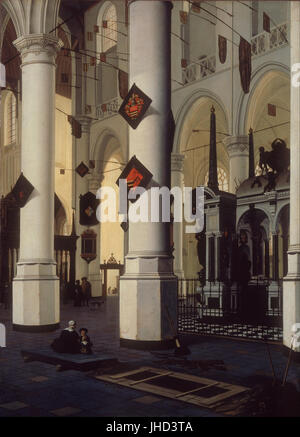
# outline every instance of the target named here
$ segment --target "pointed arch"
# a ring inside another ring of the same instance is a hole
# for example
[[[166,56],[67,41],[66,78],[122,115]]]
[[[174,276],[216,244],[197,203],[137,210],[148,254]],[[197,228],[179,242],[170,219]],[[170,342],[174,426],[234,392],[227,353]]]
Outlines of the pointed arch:
[[[45,0],[35,1],[13,0],[4,0],[3,5],[4,7],[10,15],[16,29],[17,37],[21,37],[22,35],[37,34],[48,34],[54,30],[57,24],[59,10],[60,4],[60,0]]]

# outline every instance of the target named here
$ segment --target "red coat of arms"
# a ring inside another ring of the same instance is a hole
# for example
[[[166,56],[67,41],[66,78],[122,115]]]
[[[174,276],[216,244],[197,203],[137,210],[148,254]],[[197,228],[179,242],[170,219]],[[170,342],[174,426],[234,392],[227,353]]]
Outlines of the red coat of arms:
[[[128,117],[132,119],[136,119],[139,117],[139,113],[140,114],[144,104],[144,100],[137,94],[134,93],[129,99],[128,102],[125,107],[125,111]]]
[[[141,180],[143,179],[143,175],[135,168],[133,168],[130,172],[127,177],[127,184],[129,188],[134,188],[140,185]]]
[[[136,129],[143,118],[152,101],[147,95],[134,84],[129,91],[119,109],[119,113],[127,122],[133,129]]]

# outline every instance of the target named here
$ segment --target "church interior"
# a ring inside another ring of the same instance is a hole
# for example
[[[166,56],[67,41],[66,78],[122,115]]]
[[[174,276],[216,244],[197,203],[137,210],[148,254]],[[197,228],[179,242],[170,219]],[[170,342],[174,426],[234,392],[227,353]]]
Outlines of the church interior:
[[[124,347],[153,348],[169,345],[176,332],[274,341],[291,348],[291,328],[300,321],[300,233],[299,184],[300,90],[291,79],[300,56],[300,3],[294,1],[86,0],[3,0],[0,4],[0,61],[2,65],[0,120],[0,275],[1,291],[8,283],[12,293],[12,326],[17,331],[32,332],[51,331],[59,328],[62,287],[86,276],[91,284],[91,300],[98,301],[118,295],[120,311],[120,342]],[[185,222],[131,223],[125,230],[118,220],[100,223],[94,218],[97,192],[102,187],[111,187],[120,196],[116,182],[134,154],[149,169],[157,186],[204,188],[204,229],[199,233],[185,233]],[[134,83],[153,101],[137,126],[132,126],[119,111]],[[21,175],[28,184],[20,188]],[[31,189],[23,204],[22,198]]]

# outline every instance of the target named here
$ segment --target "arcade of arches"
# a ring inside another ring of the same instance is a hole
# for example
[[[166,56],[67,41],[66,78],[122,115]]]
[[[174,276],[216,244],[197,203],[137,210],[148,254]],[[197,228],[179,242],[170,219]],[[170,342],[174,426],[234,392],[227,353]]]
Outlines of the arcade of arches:
[[[287,176],[280,176],[274,189],[264,191],[259,186],[262,180],[260,147],[271,153],[274,139],[281,138],[291,149],[292,112],[290,102],[289,52],[300,49],[278,44],[273,50],[278,50],[281,62],[271,62],[267,52],[254,58],[250,92],[244,95],[240,83],[236,55],[230,70],[228,61],[223,65],[218,61],[216,33],[208,26],[197,26],[191,13],[189,28],[184,30],[178,14],[180,8],[189,12],[188,1],[173,2],[172,13],[169,1],[122,1],[76,2],[77,16],[65,23],[71,9],[69,0],[53,0],[51,7],[48,1],[4,0],[0,6],[0,44],[1,62],[6,65],[6,88],[1,90],[0,131],[0,195],[6,199],[22,170],[29,177],[40,194],[33,197],[21,212],[20,252],[14,259],[16,293],[27,293],[34,300],[42,281],[30,291],[26,288],[25,279],[44,274],[48,277],[39,296],[47,296],[41,307],[41,316],[29,317],[25,309],[14,311],[15,326],[56,326],[59,318],[58,283],[55,271],[53,236],[77,236],[75,263],[76,278],[86,276],[91,280],[94,297],[101,296],[103,283],[100,266],[110,259],[125,265],[123,280],[113,271],[108,274],[107,292],[114,292],[131,287],[127,303],[121,298],[121,334],[125,340],[166,341],[170,336],[170,328],[158,322],[164,310],[141,328],[141,316],[137,314],[137,308],[157,305],[159,293],[170,305],[172,317],[176,317],[176,309],[167,279],[171,285],[176,276],[183,279],[197,279],[200,271],[206,271],[210,248],[228,227],[237,235],[242,231],[247,234],[252,263],[251,276],[280,280],[289,273],[288,246],[298,247],[296,230],[292,241],[289,224],[293,217],[289,210],[290,182]],[[206,226],[201,236],[185,233],[185,223],[173,223],[171,234],[162,223],[136,226],[136,238],[132,230],[124,233],[119,223],[101,223],[87,227],[96,237],[96,254],[89,263],[82,255],[82,236],[88,229],[79,222],[80,197],[88,192],[95,194],[102,185],[116,188],[116,181],[127,162],[134,153],[148,165],[158,183],[182,187],[206,187]],[[120,71],[129,75],[130,84],[136,81],[153,99],[155,109],[143,121],[138,129],[132,130],[119,114],[121,81]],[[196,65],[213,56],[214,64],[205,73],[192,80],[177,60],[184,57],[197,61]],[[211,162],[211,113],[213,107],[216,120],[216,159],[214,163],[219,187],[215,192],[208,187]],[[217,217],[214,226],[209,218],[213,208],[223,208],[218,203],[223,198],[234,206],[234,219],[228,218],[224,227]],[[256,38],[260,23],[254,23],[255,17],[241,5],[235,5],[236,16],[253,23],[246,30],[248,39]],[[249,128],[253,129],[255,182],[249,174]],[[179,39],[170,39],[171,30],[190,39],[191,48],[184,47]],[[23,231],[32,221],[37,229],[35,244],[28,243],[32,235]],[[74,171],[82,161],[89,167],[89,173],[83,178]],[[173,144],[167,126],[171,109],[175,120]],[[152,35],[148,42],[150,51],[144,50],[137,40],[145,35]],[[198,51],[200,34],[209,30],[212,35]],[[152,298],[145,296],[144,289],[149,291],[148,276],[153,282]],[[79,123],[81,128],[80,136],[73,133],[70,124]],[[21,17],[14,7],[15,2],[29,13]],[[151,80],[151,65],[157,68],[159,80]],[[140,21],[146,10],[149,15],[143,30]],[[219,19],[215,24],[218,32],[225,32]],[[214,2],[209,2],[209,8],[219,15]],[[228,48],[228,58],[236,49],[233,43]],[[299,5],[292,6],[296,15],[300,13]],[[232,11],[232,2],[228,1],[224,7]],[[253,219],[257,233],[253,241]],[[52,315],[48,317],[46,307],[51,307]],[[46,237],[44,229],[54,229]],[[39,16],[49,17],[43,23]],[[278,14],[278,8],[274,6],[274,16]],[[134,327],[127,325],[131,317]],[[290,17],[289,26],[296,25]],[[34,218],[42,214],[40,222]],[[51,32],[58,25],[58,32]]]

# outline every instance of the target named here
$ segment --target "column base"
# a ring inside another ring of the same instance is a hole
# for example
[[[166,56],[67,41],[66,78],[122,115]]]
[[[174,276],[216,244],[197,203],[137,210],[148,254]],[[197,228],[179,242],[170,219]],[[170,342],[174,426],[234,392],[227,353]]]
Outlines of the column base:
[[[22,262],[17,265],[17,275],[13,281],[13,325],[16,330],[21,330],[29,332],[44,330],[49,330],[58,329],[60,318],[59,287],[59,280],[55,273],[55,263],[36,263]]]
[[[300,352],[292,351],[292,355],[291,359],[293,363],[294,362],[300,363]],[[291,348],[284,345],[282,347],[282,352],[284,356],[288,357],[290,353]]]
[[[296,276],[288,275],[283,279],[283,343],[286,347],[290,348],[292,335],[292,328],[294,324],[300,324],[300,277]]]
[[[174,349],[176,346],[175,340],[173,339],[158,341],[143,341],[126,339],[120,338],[120,347],[121,347],[138,350],[143,350],[147,351],[152,350],[161,350]]]
[[[56,331],[60,327],[60,323],[55,323],[57,324],[33,326],[13,324],[12,326],[14,331],[20,332],[35,333],[40,333]]]
[[[120,338],[123,344],[127,342],[138,345],[142,344],[144,348],[146,343],[157,346],[161,343],[170,342],[174,341],[174,337],[177,333],[177,296],[178,282],[177,277],[170,272],[158,273],[146,273],[145,269],[146,264],[157,267],[163,261],[159,260],[127,260],[127,273],[120,278]],[[131,261],[136,265],[136,262],[140,263],[139,267],[144,267],[139,274],[131,272]],[[170,261],[166,260],[165,268]]]

